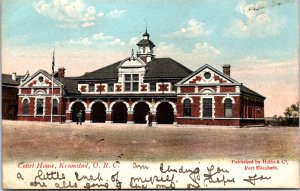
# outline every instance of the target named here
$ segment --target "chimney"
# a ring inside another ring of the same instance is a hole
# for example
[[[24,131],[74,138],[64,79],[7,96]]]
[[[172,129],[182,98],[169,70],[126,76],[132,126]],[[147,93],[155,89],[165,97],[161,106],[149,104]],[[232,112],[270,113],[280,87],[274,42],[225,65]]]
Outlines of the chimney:
[[[222,66],[223,68],[223,73],[229,76],[230,76],[230,70],[231,66],[228,64],[226,64]]]
[[[12,75],[12,80],[16,81],[17,80],[16,73],[17,72],[13,72]]]
[[[58,68],[58,78],[63,79],[65,76],[65,68],[61,67],[63,68]]]

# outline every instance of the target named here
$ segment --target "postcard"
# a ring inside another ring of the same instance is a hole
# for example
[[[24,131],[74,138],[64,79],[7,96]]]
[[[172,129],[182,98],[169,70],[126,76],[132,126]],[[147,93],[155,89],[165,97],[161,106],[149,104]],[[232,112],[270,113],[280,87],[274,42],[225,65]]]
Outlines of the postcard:
[[[117,1],[97,0],[2,0],[2,72],[1,76],[2,92],[2,185],[4,189],[194,189],[222,189],[299,188],[299,77],[298,0],[192,0],[188,1],[176,0],[123,0]]]

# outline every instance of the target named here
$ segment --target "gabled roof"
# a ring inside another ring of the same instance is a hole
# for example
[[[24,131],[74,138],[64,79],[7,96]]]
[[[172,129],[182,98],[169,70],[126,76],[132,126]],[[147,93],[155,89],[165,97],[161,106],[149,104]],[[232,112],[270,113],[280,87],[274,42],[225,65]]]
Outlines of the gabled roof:
[[[207,64],[204,65],[192,73],[188,76],[183,79],[176,84],[182,84],[184,83],[194,76],[198,74],[198,73],[206,68],[208,68],[219,75],[223,77],[229,81],[233,83],[239,83],[239,82],[235,80],[226,74],[225,74],[222,72],[221,72],[213,67]]]
[[[39,70],[31,76],[30,76],[21,84],[19,85],[21,86],[27,83],[39,74],[41,73],[49,79],[51,80],[52,79],[52,75],[51,75],[46,71],[42,69]],[[54,78],[53,80],[55,84],[58,84],[59,86],[63,85],[61,82]]]
[[[1,79],[2,85],[18,86],[20,83],[20,81],[23,76],[16,76],[16,80],[14,80],[12,79],[12,75],[10,74],[2,74],[1,77],[2,77]]]
[[[104,67],[91,72],[86,73],[83,75],[76,78],[76,79],[81,80],[93,80],[97,79],[104,80],[113,79],[117,79],[118,77],[118,67],[123,60],[122,60],[115,63]]]
[[[181,78],[181,79],[187,76],[192,73],[192,71],[186,67],[174,60],[170,58],[156,58],[147,63],[147,70],[144,78],[147,80],[152,79],[175,78]]]

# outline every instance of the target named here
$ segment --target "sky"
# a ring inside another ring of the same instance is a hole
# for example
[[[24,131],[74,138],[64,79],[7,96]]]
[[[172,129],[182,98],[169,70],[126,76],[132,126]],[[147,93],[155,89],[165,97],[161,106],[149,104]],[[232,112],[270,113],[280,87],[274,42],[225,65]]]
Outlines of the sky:
[[[54,47],[55,49],[55,67],[66,67],[66,76],[78,76],[116,62],[130,56],[132,49],[137,50],[136,43],[141,39],[146,27],[151,39],[156,46],[154,50],[156,57],[170,57],[194,71],[206,63],[222,71],[222,65],[231,64],[231,77],[266,97],[265,104],[265,116],[283,115],[284,109],[299,100],[298,34],[297,30],[298,24],[297,0],[192,0],[188,1],[180,0],[50,0],[2,0],[2,73],[10,73],[15,72],[19,75],[25,74],[28,70],[31,75],[41,68],[50,72]]]

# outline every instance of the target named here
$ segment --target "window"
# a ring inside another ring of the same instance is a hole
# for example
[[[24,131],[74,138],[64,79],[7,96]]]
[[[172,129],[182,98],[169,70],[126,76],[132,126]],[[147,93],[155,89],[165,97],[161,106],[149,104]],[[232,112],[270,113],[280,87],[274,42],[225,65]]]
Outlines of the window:
[[[108,92],[113,92],[114,90],[114,84],[112,83],[108,83]]]
[[[228,98],[226,100],[225,98],[224,105],[224,114],[226,118],[228,118],[232,117],[232,100]]]
[[[203,98],[203,117],[206,117],[211,118],[212,116],[212,99],[210,98]]]
[[[155,82],[151,82],[150,85],[150,91],[156,91],[156,83]]]
[[[176,88],[175,83],[173,83],[171,84],[172,88],[171,86],[171,91],[177,91],[177,86]]]
[[[38,79],[39,82],[43,82],[44,79],[41,75]]]
[[[89,86],[89,92],[95,92],[95,84],[94,83],[90,83]]]
[[[211,75],[209,72],[205,72],[204,75],[205,79],[210,79]]]
[[[125,75],[124,79],[125,78],[124,82],[125,90],[123,91],[138,91],[139,89],[139,74],[125,74],[124,77]]]
[[[24,99],[23,104],[23,114],[28,114],[28,101],[29,103],[28,99]]]
[[[143,49],[143,53],[147,52],[146,51],[144,46]]]
[[[191,100],[189,99],[185,99],[183,103],[183,108],[184,106],[183,110],[184,112],[184,116],[191,116]]]
[[[57,115],[58,113],[58,101],[59,100],[55,99],[53,101],[53,107],[52,114]]]
[[[39,115],[43,115],[43,101],[45,100],[41,99],[37,99],[36,110],[36,114]]]

